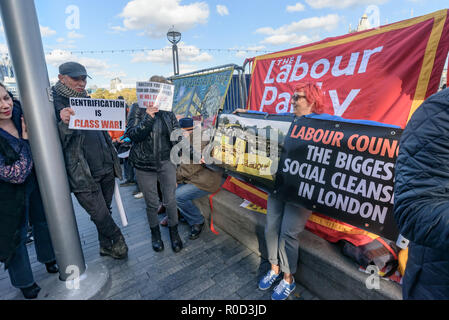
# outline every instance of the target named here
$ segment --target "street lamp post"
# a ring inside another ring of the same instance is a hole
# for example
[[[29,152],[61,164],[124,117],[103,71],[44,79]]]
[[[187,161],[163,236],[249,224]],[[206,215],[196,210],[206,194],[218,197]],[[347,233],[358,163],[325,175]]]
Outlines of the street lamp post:
[[[174,76],[179,75],[179,64],[178,49],[177,44],[181,39],[181,33],[174,28],[174,26],[172,26],[169,30],[167,34],[167,37],[170,43],[172,43],[173,60],[174,72]]]

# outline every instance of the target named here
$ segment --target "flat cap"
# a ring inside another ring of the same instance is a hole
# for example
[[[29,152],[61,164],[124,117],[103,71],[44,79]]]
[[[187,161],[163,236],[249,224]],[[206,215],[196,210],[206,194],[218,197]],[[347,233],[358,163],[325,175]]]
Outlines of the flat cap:
[[[59,67],[59,74],[64,75],[68,75],[69,77],[73,77],[73,78],[81,76],[86,76],[90,78],[91,78],[87,73],[86,68],[82,65],[76,62],[68,62],[61,64]]]

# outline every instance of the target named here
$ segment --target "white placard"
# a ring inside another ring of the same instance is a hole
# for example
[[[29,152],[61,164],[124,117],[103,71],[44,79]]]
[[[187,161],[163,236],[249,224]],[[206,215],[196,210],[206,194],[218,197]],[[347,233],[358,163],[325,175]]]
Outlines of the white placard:
[[[130,153],[130,150],[127,151],[119,154],[118,153],[118,158],[125,159],[123,158],[128,158]]]
[[[124,131],[126,126],[126,105],[124,100],[111,100],[99,99],[77,98],[70,98],[70,107],[74,110],[75,115],[70,117],[69,129],[88,130],[117,131]]]
[[[125,227],[128,225],[128,221],[126,213],[124,208],[123,203],[121,199],[120,191],[119,190],[118,183],[116,180],[114,188],[114,196],[117,206],[121,220],[123,226]]]
[[[156,82],[137,82],[136,87],[136,91],[138,102],[139,107],[143,108],[147,108],[151,104],[159,108],[159,110],[168,111],[172,111],[172,107],[174,94],[174,85]]]

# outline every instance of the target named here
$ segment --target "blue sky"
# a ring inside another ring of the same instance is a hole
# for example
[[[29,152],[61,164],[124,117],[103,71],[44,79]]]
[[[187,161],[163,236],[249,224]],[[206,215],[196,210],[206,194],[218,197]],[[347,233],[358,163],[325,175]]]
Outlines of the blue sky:
[[[118,76],[127,87],[135,86],[135,81],[144,81],[154,74],[168,76],[173,75],[171,46],[166,37],[167,30],[173,25],[183,34],[179,45],[180,67],[181,73],[232,63],[242,65],[246,58],[295,47],[330,37],[346,34],[351,26],[355,29],[361,16],[366,12],[371,23],[383,25],[426,14],[449,7],[447,0],[302,0],[298,1],[274,0],[108,0],[35,0],[50,79],[54,81],[57,76],[57,66],[65,61],[74,60],[85,64],[91,77],[87,86],[95,85],[109,89],[110,80]],[[0,32],[0,53],[5,54],[7,50],[5,36]]]

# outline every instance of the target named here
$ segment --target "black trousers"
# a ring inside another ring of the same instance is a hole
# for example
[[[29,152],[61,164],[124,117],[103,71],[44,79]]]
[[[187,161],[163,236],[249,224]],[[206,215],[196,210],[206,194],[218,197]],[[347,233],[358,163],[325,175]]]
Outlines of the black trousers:
[[[114,191],[115,181],[114,171],[111,172],[102,176],[94,178],[99,187],[99,190],[95,192],[83,192],[75,193],[75,196],[82,207],[87,211],[97,228],[99,241],[101,247],[107,248],[111,247],[113,241],[117,241],[122,234],[119,228],[111,216],[112,209],[111,204]]]

